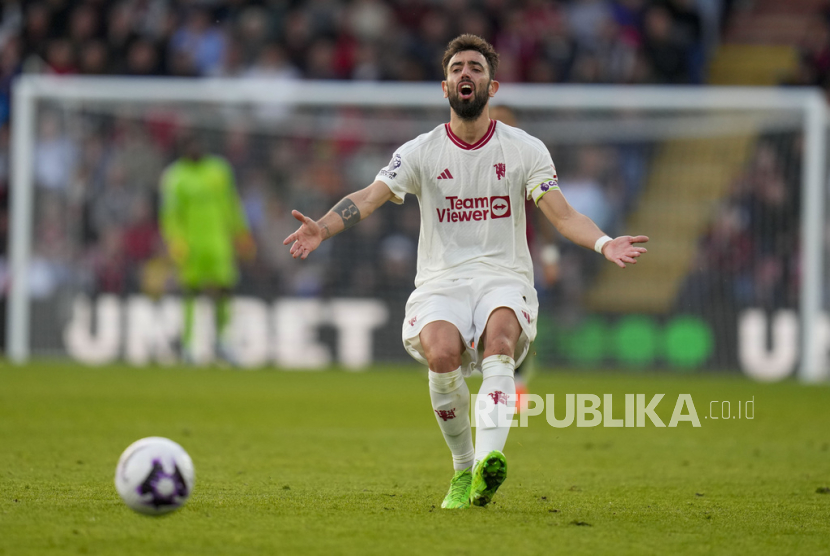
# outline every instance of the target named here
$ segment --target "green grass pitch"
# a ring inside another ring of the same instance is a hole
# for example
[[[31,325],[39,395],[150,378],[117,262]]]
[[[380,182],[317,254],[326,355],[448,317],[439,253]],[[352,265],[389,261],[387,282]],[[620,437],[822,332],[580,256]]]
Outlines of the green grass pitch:
[[[702,427],[681,423],[675,428],[551,428],[541,416],[511,432],[507,446],[509,477],[489,507],[450,512],[439,509],[452,472],[449,455],[431,411],[424,371],[414,367],[382,367],[366,373],[250,371],[211,369],[105,367],[93,369],[65,364],[33,364],[22,368],[0,365],[0,554],[191,554],[195,555],[320,554],[830,554],[830,389],[794,383],[758,384],[736,376],[566,372],[539,373],[531,384],[531,392],[611,394],[620,406],[626,393],[667,394],[656,411],[667,423],[679,393],[692,394]],[[169,436],[187,448],[196,466],[196,488],[185,508],[159,519],[135,514],[119,500],[112,482],[118,455],[134,440],[151,435]],[[730,401],[732,408],[754,396],[755,419],[708,420],[710,401]]]

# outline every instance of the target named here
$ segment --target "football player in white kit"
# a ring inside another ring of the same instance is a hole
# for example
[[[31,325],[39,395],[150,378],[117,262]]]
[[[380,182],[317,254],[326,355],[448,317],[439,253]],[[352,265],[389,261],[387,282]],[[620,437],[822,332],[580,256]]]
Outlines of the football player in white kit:
[[[489,119],[488,103],[500,87],[494,78],[499,56],[488,42],[474,35],[461,35],[450,42],[442,60],[445,77],[441,88],[451,107],[450,121],[402,145],[371,185],[344,198],[317,222],[295,210],[292,214],[302,225],[284,241],[294,258],[304,259],[325,240],[366,218],[388,200],[400,204],[409,193],[420,202],[421,222],[415,288],[407,303],[402,335],[405,349],[417,360],[429,366],[429,388],[434,413],[452,455],[455,472],[442,508],[462,508],[486,505],[506,478],[507,466],[503,451],[515,402],[514,368],[523,360],[536,334],[538,303],[533,285],[532,264],[526,239],[525,198],[531,198],[564,237],[584,247],[594,249],[622,268],[633,263],[647,250],[634,244],[648,242],[647,236],[607,237],[589,218],[573,210],[559,189],[555,168],[545,144],[521,130]],[[470,419],[470,395],[464,377],[479,368],[484,380],[475,402],[476,442],[474,447]]]

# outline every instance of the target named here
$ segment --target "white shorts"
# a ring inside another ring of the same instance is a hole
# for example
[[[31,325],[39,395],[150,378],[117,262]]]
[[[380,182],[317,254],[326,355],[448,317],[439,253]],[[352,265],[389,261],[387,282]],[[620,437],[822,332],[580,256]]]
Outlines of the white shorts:
[[[467,349],[462,355],[462,374],[468,376],[480,366],[483,350],[480,340],[491,313],[497,308],[506,307],[513,310],[521,326],[522,331],[513,356],[517,367],[527,355],[531,342],[535,339],[538,313],[538,300],[534,288],[518,278],[496,276],[485,278],[446,280],[427,283],[418,288],[411,294],[407,303],[402,330],[403,345],[411,356],[421,363],[427,363],[419,335],[425,324],[436,321],[448,321],[458,329]]]

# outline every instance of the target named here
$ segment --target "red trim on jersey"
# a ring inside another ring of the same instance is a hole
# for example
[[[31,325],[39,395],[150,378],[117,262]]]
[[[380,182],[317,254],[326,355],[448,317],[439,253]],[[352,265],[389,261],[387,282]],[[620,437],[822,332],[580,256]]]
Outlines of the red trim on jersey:
[[[490,120],[490,124],[487,131],[481,139],[474,144],[467,143],[455,135],[451,129],[450,124],[446,122],[445,127],[446,131],[449,138],[455,145],[465,150],[475,150],[482,147],[491,139],[494,134],[496,126],[496,120]]]

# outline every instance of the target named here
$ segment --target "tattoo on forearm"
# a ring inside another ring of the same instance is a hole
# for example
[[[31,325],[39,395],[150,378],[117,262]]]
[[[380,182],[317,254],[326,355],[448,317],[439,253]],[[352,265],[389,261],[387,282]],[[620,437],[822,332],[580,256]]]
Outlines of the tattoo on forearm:
[[[328,239],[332,236],[331,235],[328,225],[324,224],[322,226],[324,233],[324,239]]]
[[[345,198],[331,210],[340,216],[344,225],[344,230],[353,226],[359,222],[361,218],[361,215],[359,210],[353,201],[347,197]]]

